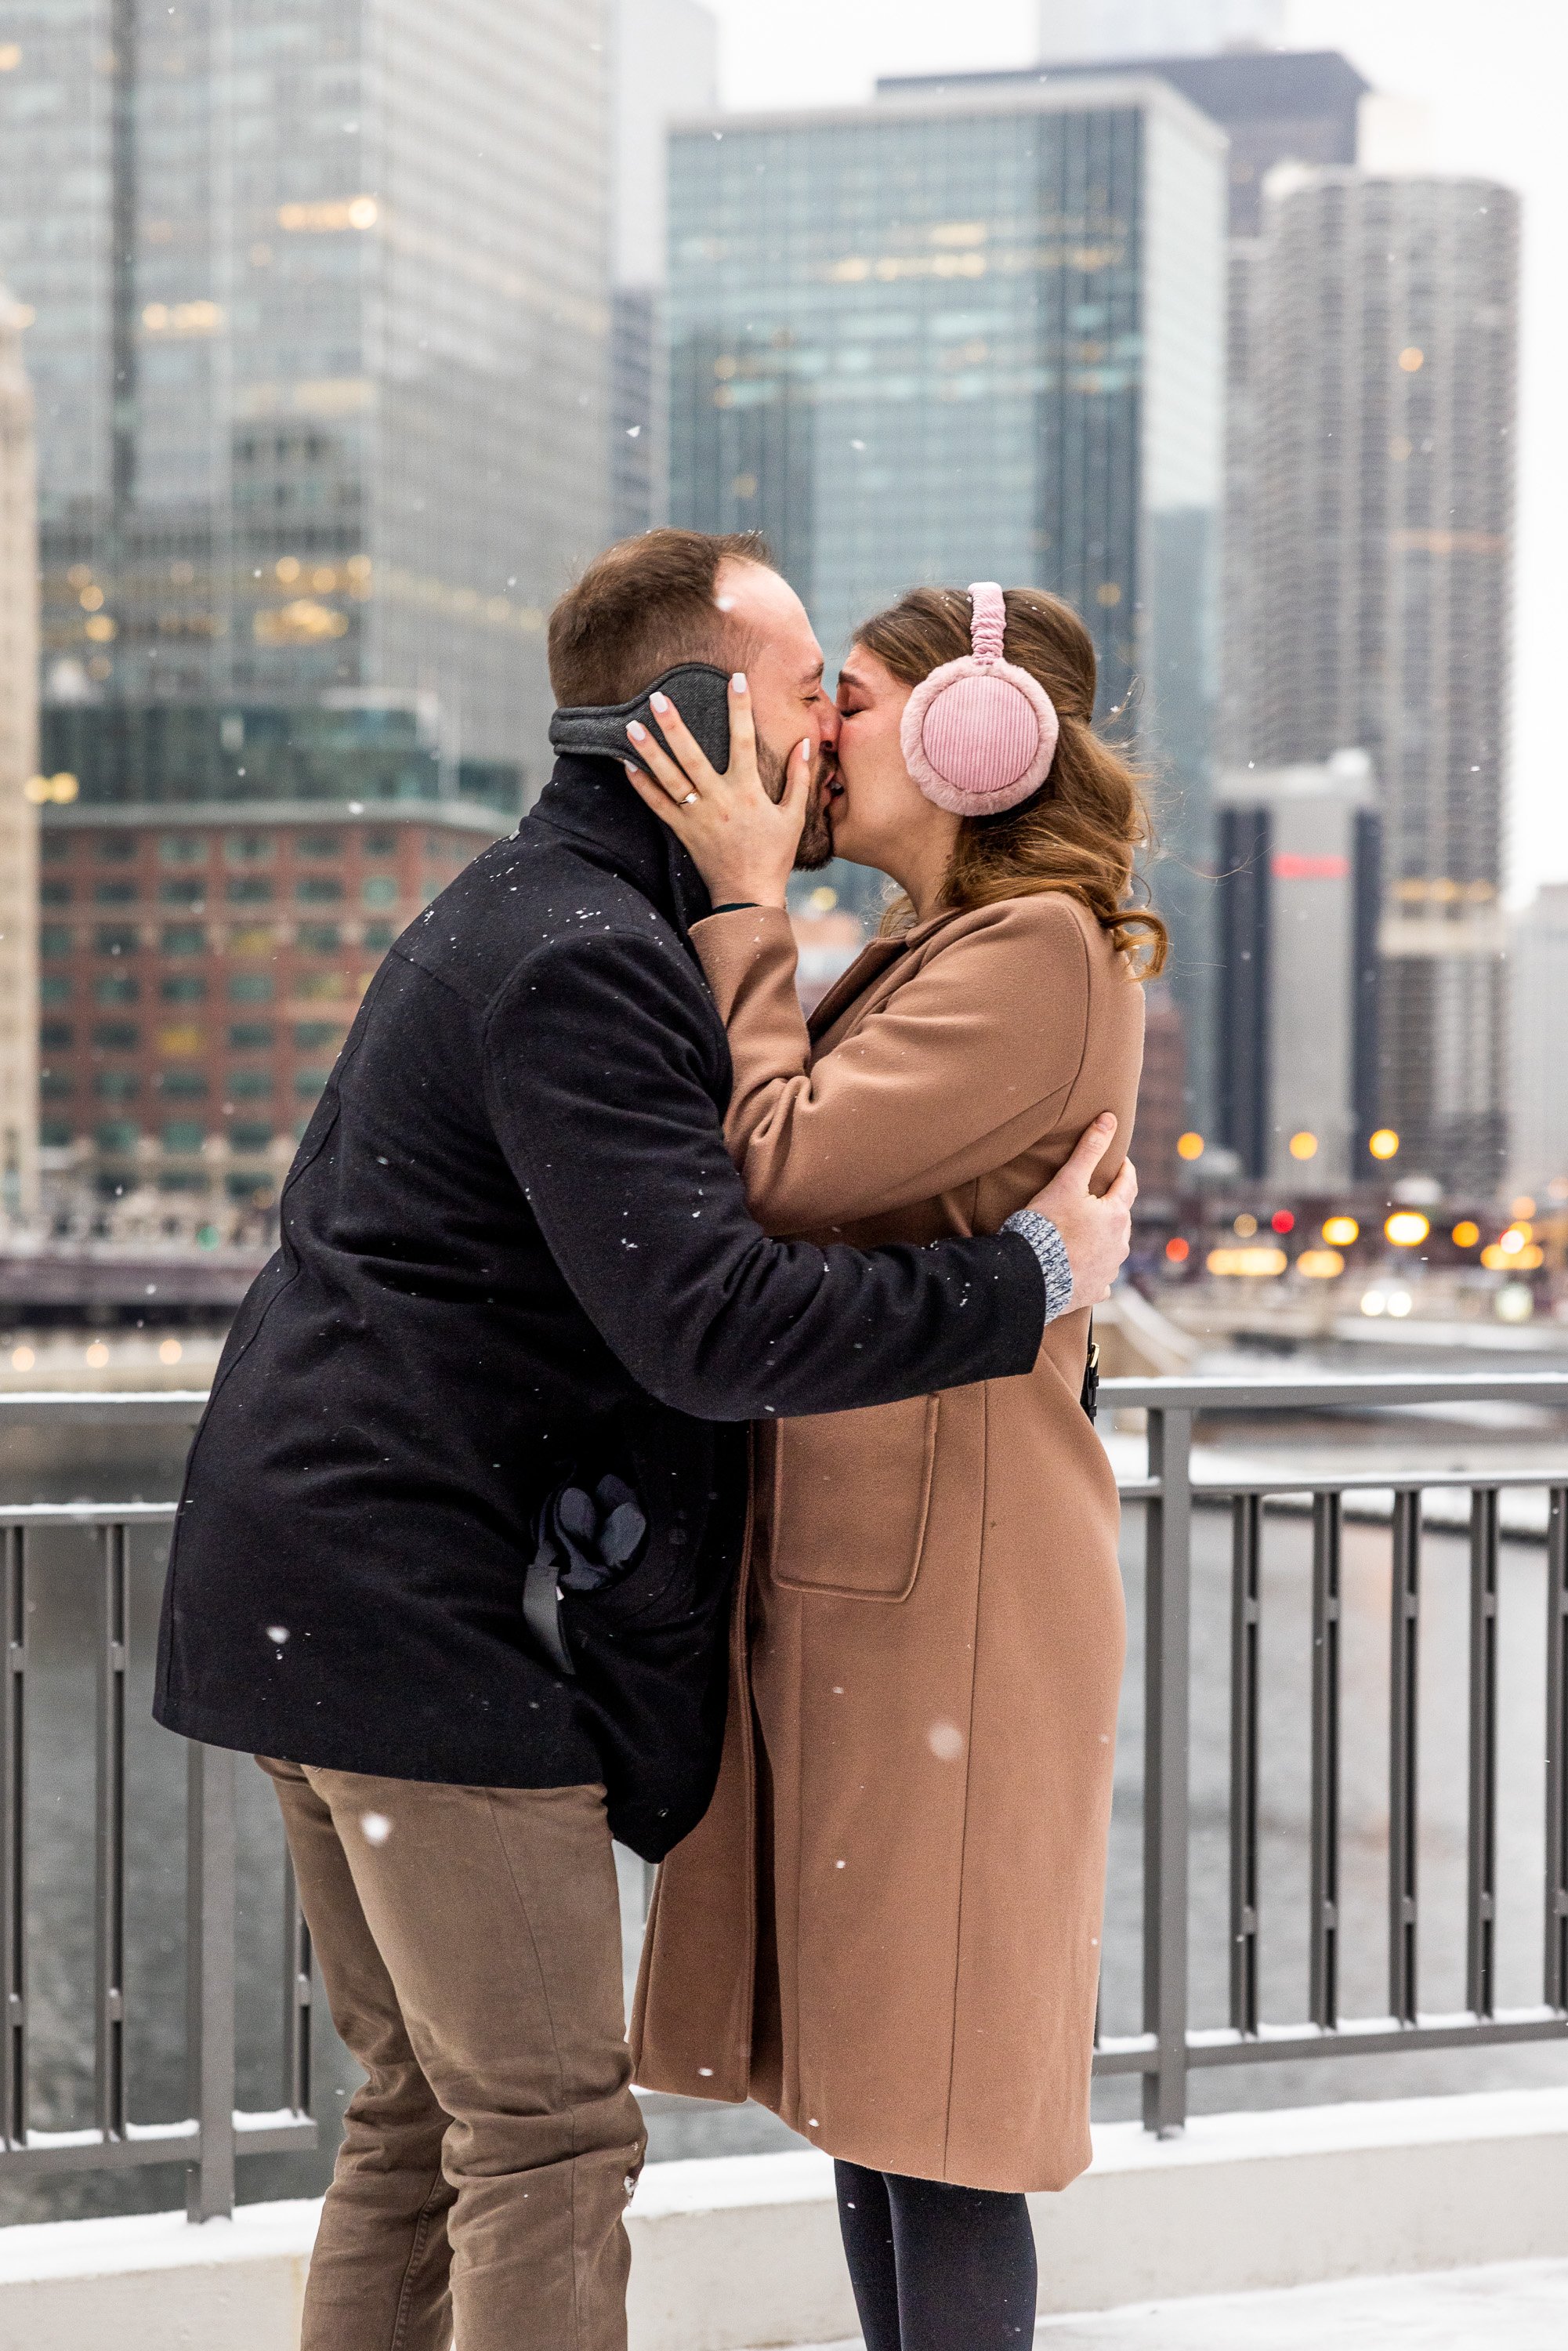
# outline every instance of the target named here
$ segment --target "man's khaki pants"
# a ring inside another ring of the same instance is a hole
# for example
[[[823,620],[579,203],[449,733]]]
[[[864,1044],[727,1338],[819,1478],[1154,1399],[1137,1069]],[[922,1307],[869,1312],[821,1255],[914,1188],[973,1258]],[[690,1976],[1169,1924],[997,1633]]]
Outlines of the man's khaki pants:
[[[276,1783],[300,1891],[336,2027],[369,2078],[352,2098],[310,2268],[300,2351],[447,2351],[455,2330],[459,2351],[622,2351],[629,2252],[622,2215],[645,2146],[625,2044],[617,1888],[602,1788],[483,1789],[387,1780],[258,1759]]]

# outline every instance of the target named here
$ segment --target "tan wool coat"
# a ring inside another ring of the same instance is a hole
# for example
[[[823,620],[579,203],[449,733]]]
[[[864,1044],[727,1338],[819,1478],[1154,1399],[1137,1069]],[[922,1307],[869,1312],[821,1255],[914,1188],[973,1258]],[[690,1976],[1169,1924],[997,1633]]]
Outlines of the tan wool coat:
[[[760,1426],[754,1434],[752,1535],[737,1607],[727,1748],[712,1809],[661,1870],[632,2022],[635,2076],[645,2086],[731,2101],[757,2097],[826,2152],[880,2169],[1003,2190],[1061,2189],[1089,2163],[1088,2099],[1124,1620],[1114,1479],[1080,1401],[1089,1316],[1075,1311],[1050,1325],[1032,1373],[883,1406]],[[805,1025],[796,1000],[794,942],[782,912],[747,909],[708,918],[692,935],[729,1031],[736,1079],[727,1134],[756,1215],[773,1234],[865,1246],[994,1230],[1055,1171],[1094,1114],[1113,1109],[1119,1131],[1095,1183],[1110,1183],[1131,1132],[1144,1030],[1141,990],[1099,925],[1069,895],[1051,892],[934,919],[868,948]]]

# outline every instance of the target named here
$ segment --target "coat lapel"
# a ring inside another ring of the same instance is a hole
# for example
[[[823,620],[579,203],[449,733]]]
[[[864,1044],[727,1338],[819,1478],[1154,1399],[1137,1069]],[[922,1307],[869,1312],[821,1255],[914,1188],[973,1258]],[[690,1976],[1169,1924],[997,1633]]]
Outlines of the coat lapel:
[[[902,938],[872,940],[829,989],[809,1019],[808,1030],[814,1044],[824,1036],[858,996],[863,993],[904,951],[906,941]]]

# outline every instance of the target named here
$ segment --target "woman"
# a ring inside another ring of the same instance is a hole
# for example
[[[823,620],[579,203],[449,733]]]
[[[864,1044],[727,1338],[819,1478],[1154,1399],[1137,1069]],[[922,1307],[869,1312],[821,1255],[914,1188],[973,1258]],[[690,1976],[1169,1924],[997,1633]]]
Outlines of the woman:
[[[636,2078],[647,2086],[730,2100],[757,2097],[836,2158],[842,2229],[868,2351],[982,2351],[1033,2338],[1034,2256],[1023,2191],[1063,2187],[1089,2162],[1088,2097],[1123,1623],[1114,1479],[1082,1405],[1088,1315],[1052,1321],[1031,1374],[891,1405],[758,1427],[753,1459],[753,1537],[737,1614],[727,1749],[713,1808],[661,1873],[632,2028]],[[639,790],[692,851],[716,904],[692,937],[727,1025],[736,1076],[727,1133],[756,1216],[775,1234],[869,1245],[995,1229],[1046,1180],[1100,1113],[1130,1134],[1143,1039],[1139,979],[1164,962],[1164,925],[1126,904],[1144,813],[1130,769],[1092,730],[1095,659],[1083,624],[1050,595],[918,589],[861,630],[840,679],[838,765],[828,812],[837,854],[886,871],[905,893],[886,925],[805,1024],[799,1008],[784,884],[805,807],[807,768],[797,758],[778,808],[758,784],[742,679],[733,686],[730,767],[717,777],[672,713],[660,716],[681,767],[644,737]]]

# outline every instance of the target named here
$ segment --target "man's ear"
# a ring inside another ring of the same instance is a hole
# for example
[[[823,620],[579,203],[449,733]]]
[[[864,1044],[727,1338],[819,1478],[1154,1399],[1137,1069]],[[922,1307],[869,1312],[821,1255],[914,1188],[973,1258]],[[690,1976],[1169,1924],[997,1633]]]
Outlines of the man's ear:
[[[579,705],[556,709],[550,723],[549,740],[557,752],[628,759],[645,767],[625,730],[633,719],[646,726],[664,748],[669,748],[650,703],[653,693],[666,694],[712,766],[722,773],[729,762],[728,674],[707,663],[685,663],[670,667],[633,698],[615,705]]]

